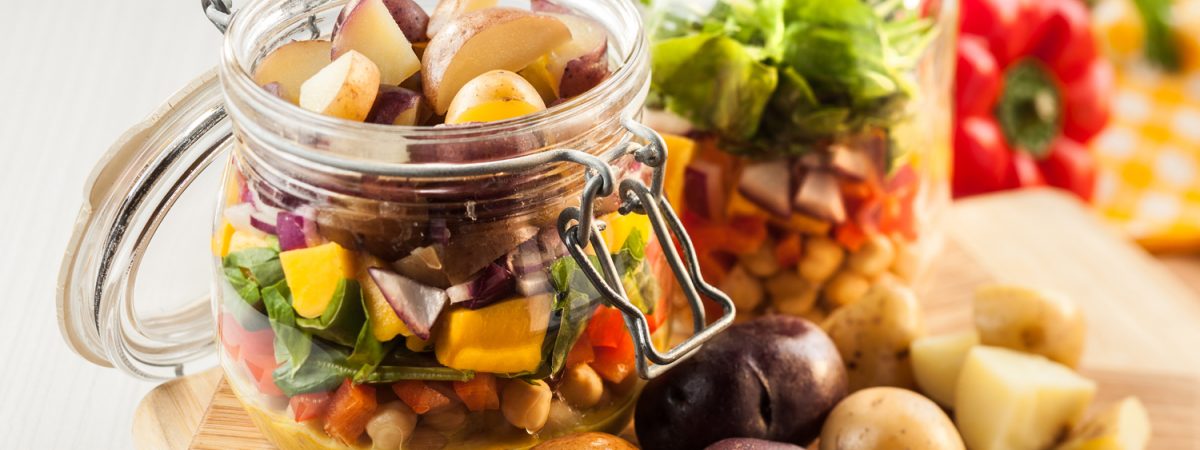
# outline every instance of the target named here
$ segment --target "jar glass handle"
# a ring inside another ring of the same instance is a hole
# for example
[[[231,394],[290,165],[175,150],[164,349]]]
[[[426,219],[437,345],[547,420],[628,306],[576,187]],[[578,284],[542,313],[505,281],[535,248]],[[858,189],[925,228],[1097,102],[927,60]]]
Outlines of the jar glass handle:
[[[57,294],[59,326],[67,343],[77,353],[95,364],[117,367],[140,378],[159,379],[182,375],[185,362],[193,361],[213,351],[213,316],[207,295],[187,304],[182,310],[145,318],[135,314],[133,292],[140,261],[160,223],[182,193],[226,147],[232,135],[215,69],[182,90],[149,119],[126,132],[100,160],[85,187],[85,197],[61,265]]]
[[[590,208],[596,198],[612,194],[612,171],[592,170],[581,203],[583,209],[569,208],[560,215],[558,227],[561,238],[589,281],[612,307],[619,309],[634,342],[636,367],[641,378],[651,379],[690,356],[705,342],[732,324],[736,309],[731,299],[724,293],[707,283],[701,274],[695,249],[681,222],[662,192],[667,158],[667,148],[661,136],[648,127],[628,118],[623,126],[648,143],[631,151],[637,161],[654,169],[650,187],[636,179],[625,179],[620,184],[621,214],[643,214],[648,216],[658,242],[691,308],[694,334],[663,354],[654,346],[646,315],[630,301],[608,248],[603,240]],[[711,324],[707,324],[701,294],[717,303],[723,312],[720,318]],[[591,243],[600,269],[594,266],[584,249]],[[676,247],[675,242],[683,250],[683,259]]]

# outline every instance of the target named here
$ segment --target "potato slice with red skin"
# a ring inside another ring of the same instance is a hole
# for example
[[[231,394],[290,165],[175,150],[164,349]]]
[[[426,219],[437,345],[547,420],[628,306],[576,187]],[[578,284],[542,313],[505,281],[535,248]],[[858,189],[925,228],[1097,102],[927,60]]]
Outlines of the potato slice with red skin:
[[[405,35],[382,0],[360,0],[352,5],[350,10],[344,11],[340,25],[333,34],[331,55],[335,59],[352,50],[363,54],[378,66],[382,84],[398,85],[419,71],[421,67],[419,59]]]
[[[427,42],[426,32],[428,25],[429,17],[422,7],[413,0],[382,0],[385,6],[410,43]],[[350,0],[343,9],[335,24],[335,35],[348,14],[360,0]]]
[[[358,52],[350,51],[314,75],[301,86],[299,102],[301,107],[323,114],[355,121],[363,121],[371,110],[379,90],[380,80],[379,69],[370,59]]]
[[[273,83],[278,86],[279,91],[277,95],[295,104],[299,102],[301,85],[319,71],[331,63],[331,42],[322,40],[312,40],[308,41],[297,41],[286,44],[275,49],[259,62],[255,69],[253,79],[258,86],[265,86]]]
[[[571,98],[589,90],[602,82],[610,73],[607,54],[608,40],[607,30],[600,24],[590,19],[574,15],[562,14],[548,14],[562,21],[572,33],[572,40],[552,50],[547,56],[547,69],[553,78],[560,98]]]
[[[431,40],[423,56],[422,67],[423,88],[427,99],[434,107],[436,113],[445,114],[453,98],[466,83],[485,72],[499,69],[513,71],[522,69],[545,54],[571,40],[571,31],[558,18],[510,8],[489,8],[469,14],[451,22],[445,29]]]
[[[423,105],[421,94],[401,87],[382,85],[373,108],[365,122],[391,125],[414,126],[421,123],[428,115],[428,108]]]
[[[455,19],[472,12],[497,6],[499,0],[441,0],[436,6],[429,19],[426,34],[430,40],[448,24]]]

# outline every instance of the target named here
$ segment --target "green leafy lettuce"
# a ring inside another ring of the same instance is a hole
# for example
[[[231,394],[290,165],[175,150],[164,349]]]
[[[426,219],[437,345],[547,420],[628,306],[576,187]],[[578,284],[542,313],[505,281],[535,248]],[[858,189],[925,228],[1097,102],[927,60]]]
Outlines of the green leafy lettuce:
[[[916,94],[908,75],[936,31],[931,20],[900,9],[899,0],[720,0],[707,16],[665,13],[657,20],[653,53],[652,100],[659,106],[688,118],[700,129],[719,134],[730,151],[760,155],[805,153],[813,145],[841,133],[858,131],[867,127],[888,127],[902,118],[905,103]]]

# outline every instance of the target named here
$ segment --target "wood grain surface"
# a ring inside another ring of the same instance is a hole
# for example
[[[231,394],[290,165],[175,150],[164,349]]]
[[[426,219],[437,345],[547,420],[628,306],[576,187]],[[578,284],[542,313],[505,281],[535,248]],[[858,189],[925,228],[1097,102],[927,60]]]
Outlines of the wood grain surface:
[[[970,295],[979,284],[998,281],[1043,286],[1065,292],[1081,304],[1089,320],[1089,336],[1082,371],[1101,385],[1094,408],[1100,408],[1127,395],[1138,395],[1149,409],[1155,433],[1150,449],[1200,450],[1200,353],[1193,348],[1200,342],[1200,299],[1192,288],[1138,247],[1118,237],[1076,201],[1051,191],[1029,191],[978,198],[956,204],[946,219],[945,244],[918,285],[925,311],[926,327],[931,334],[970,327]],[[174,397],[201,395],[205,389],[163,385],[168,393],[146,397],[135,419],[136,442],[156,444],[140,448],[183,448],[177,443],[190,442],[191,448],[269,448],[223,381],[199,423],[195,421],[195,412],[160,405],[164,402],[179,405],[195,404],[194,399],[179,400]],[[201,377],[208,381],[215,375],[207,374]]]

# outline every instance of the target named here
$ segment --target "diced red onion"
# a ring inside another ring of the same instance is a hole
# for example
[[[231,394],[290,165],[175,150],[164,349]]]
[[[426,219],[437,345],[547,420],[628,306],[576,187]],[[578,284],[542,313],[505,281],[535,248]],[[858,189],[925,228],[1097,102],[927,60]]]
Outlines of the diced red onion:
[[[830,165],[839,174],[855,181],[862,181],[867,179],[873,175],[876,169],[873,161],[872,156],[863,151],[859,151],[842,145],[834,145],[829,147],[832,154],[830,161]]]
[[[251,225],[255,228],[267,234],[277,234],[277,226],[272,222],[265,221],[261,218],[262,214],[258,213],[251,214]]]
[[[747,199],[767,211],[781,217],[788,217],[791,213],[791,168],[785,159],[765,162],[757,162],[747,165],[741,175],[738,187],[740,193]]]
[[[479,272],[475,277],[468,281],[451,287],[445,291],[450,300],[451,304],[462,304],[469,309],[476,309],[484,307],[513,295],[516,289],[515,280],[512,273],[498,264],[492,263]]]
[[[253,205],[246,203],[242,203],[225,208],[223,214],[224,218],[233,226],[235,230],[255,236],[264,236],[266,233],[254,226],[252,222],[252,216],[255,211]]]
[[[702,217],[708,219],[719,218],[725,204],[725,195],[722,181],[722,168],[714,163],[702,160],[694,160],[687,166],[685,173],[685,201],[688,208]]]
[[[424,285],[391,271],[378,268],[369,268],[368,272],[374,282],[378,287],[392,308],[413,334],[424,340],[429,340],[431,329],[447,302],[447,293],[440,289]]]
[[[287,251],[306,248],[309,246],[307,235],[305,233],[305,228],[308,221],[305,217],[287,212],[280,212],[277,216],[277,228],[280,247],[281,251]]]
[[[819,219],[839,223],[846,221],[846,213],[837,177],[834,173],[824,170],[808,170],[803,175],[793,201],[793,207],[797,210]]]

